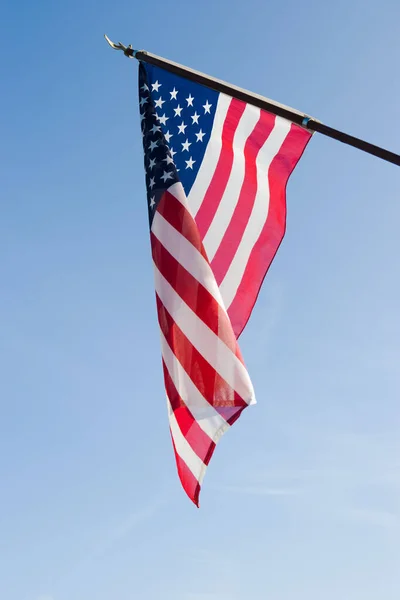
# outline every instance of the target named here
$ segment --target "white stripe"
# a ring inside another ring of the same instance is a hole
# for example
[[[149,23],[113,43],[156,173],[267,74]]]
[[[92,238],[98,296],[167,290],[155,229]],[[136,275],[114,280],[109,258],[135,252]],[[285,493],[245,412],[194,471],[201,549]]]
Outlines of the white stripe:
[[[258,154],[257,161],[257,193],[251,214],[240,244],[225,276],[219,287],[226,307],[228,308],[234,299],[247,265],[251,252],[261,233],[268,216],[270,193],[268,176],[268,172],[273,159],[278,153],[291,128],[291,124],[289,121],[276,117],[275,125],[273,130]]]
[[[181,431],[169,401],[168,402],[168,415],[171,432],[174,442],[176,452],[185,463],[197,481],[201,484],[205,474],[206,466],[203,461],[199,458],[185,438]]]
[[[161,342],[163,359],[167,370],[175,386],[180,397],[183,401],[202,430],[215,442],[229,428],[229,424],[225,420],[207,401],[202,395],[175,356],[161,331]]]
[[[177,181],[179,182],[173,184],[169,187],[167,191],[172,195],[191,213],[189,209],[185,192],[181,182]]]
[[[200,252],[163,217],[160,213],[156,212],[152,224],[151,231],[159,241],[174,258],[199,282],[203,285],[218,303],[225,312],[226,312],[218,286],[211,268],[208,262]],[[233,335],[232,339],[237,342]]]
[[[232,168],[226,187],[212,222],[203,240],[203,243],[210,262],[212,261],[216,253],[230,222],[239,198],[245,174],[245,170],[246,162],[244,152],[245,145],[247,140],[253,131],[260,117],[260,109],[247,104],[233,138],[233,150],[234,154]]]
[[[219,94],[218,102],[213,124],[211,135],[201,165],[189,194],[188,199],[190,210],[193,216],[196,215],[203,201],[205,193],[209,186],[219,159],[222,143],[222,132],[227,112],[231,102],[232,98],[224,94]]]
[[[250,379],[246,369],[243,364],[221,339],[210,329],[182,299],[157,268],[155,264],[155,285],[157,294],[174,321],[192,344],[205,359],[240,396],[246,403],[254,403],[254,393]]]

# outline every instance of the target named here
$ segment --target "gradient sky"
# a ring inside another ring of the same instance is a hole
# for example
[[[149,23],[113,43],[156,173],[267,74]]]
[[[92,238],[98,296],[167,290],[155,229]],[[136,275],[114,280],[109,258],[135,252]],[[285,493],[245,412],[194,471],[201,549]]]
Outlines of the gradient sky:
[[[1,86],[0,355],[0,597],[5,600],[369,600],[400,598],[400,395],[399,168],[316,134],[288,184],[288,231],[240,344],[259,399],[221,441],[208,470],[198,511],[185,496],[177,478],[168,429],[156,317],[137,100],[137,64],[108,48],[102,34],[159,54],[310,113],[327,124],[400,152],[399,100],[400,6],[398,0],[268,1],[134,2],[123,0],[6,1],[2,8]]]

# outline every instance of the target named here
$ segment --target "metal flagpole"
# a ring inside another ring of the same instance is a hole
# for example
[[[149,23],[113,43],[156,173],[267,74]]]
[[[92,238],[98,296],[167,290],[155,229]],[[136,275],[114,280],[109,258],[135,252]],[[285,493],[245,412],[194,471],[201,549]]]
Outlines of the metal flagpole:
[[[192,80],[208,87],[218,92],[226,94],[298,124],[311,131],[317,132],[368,153],[400,167],[400,155],[323,124],[319,121],[301,112],[278,103],[264,97],[227,83],[158,56],[142,50],[134,50],[131,45],[125,47],[122,43],[114,44],[105,34],[105,39],[112,48],[123,51],[126,56],[160,67],[175,74]]]

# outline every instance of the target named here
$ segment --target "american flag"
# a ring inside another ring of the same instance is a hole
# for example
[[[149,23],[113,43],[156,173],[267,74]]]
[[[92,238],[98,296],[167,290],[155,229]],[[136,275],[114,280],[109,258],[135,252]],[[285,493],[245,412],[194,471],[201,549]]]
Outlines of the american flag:
[[[139,63],[139,102],[143,143],[152,254],[154,263],[157,311],[161,334],[162,357],[170,428],[178,472],[183,487],[192,501],[198,506],[201,483],[217,442],[248,405],[255,403],[254,391],[237,342],[253,308],[264,277],[284,236],[286,215],[285,193],[287,181],[312,135],[301,127],[246,103],[152,65]]]

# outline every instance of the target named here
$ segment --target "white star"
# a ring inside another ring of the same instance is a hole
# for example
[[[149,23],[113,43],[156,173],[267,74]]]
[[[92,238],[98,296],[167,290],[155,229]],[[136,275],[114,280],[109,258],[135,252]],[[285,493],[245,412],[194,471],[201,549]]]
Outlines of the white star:
[[[153,84],[152,85],[152,91],[157,91],[157,93],[162,84],[159,83],[158,80]]]
[[[175,115],[174,114],[175,118],[177,116],[179,116],[180,118],[181,114],[182,111],[184,109],[180,107],[180,106],[179,104],[178,107],[174,109]]]
[[[191,116],[192,120],[192,124],[198,124],[198,120],[200,116],[200,115],[197,114],[197,112],[195,112],[194,115]]]
[[[150,152],[154,150],[157,146],[158,142],[158,140],[154,141],[151,141],[150,144],[149,150]]]
[[[152,198],[151,196],[150,203],[150,207],[152,210],[155,204],[155,196],[153,196]]]
[[[168,155],[167,155],[165,159],[162,159],[164,160],[162,161],[167,163],[167,165],[172,163],[174,162],[172,157]]]
[[[142,97],[139,104],[140,104],[140,107],[143,107],[145,103],[146,104],[148,102],[148,98],[146,97]]]
[[[172,159],[176,153],[177,155],[177,152],[173,150],[172,146],[170,149],[170,152]]]
[[[150,129],[151,133],[155,133],[161,131],[161,127],[154,124],[151,130]]]
[[[149,89],[146,83],[140,88],[142,91],[149,91]]]
[[[166,125],[166,121],[170,118],[169,117],[168,118],[165,114],[161,117],[157,115],[158,120],[161,124]]]
[[[189,147],[191,144],[188,140],[187,138],[185,142],[186,143],[182,143],[182,151],[189,151]]]
[[[187,125],[184,124],[184,122],[182,122],[181,125],[178,126],[179,134],[181,134],[179,133],[185,134],[185,130],[187,126]]]
[[[165,135],[165,140],[166,138],[167,143],[169,143],[171,138],[173,137],[173,134],[170,134],[169,130],[168,130]]]
[[[162,106],[165,102],[164,100],[163,102],[161,95],[159,99],[155,101],[155,107],[162,108]]]
[[[163,179],[164,183],[169,179],[172,179],[173,177],[173,172],[168,172],[164,171],[162,177],[161,175],[161,179]]]
[[[140,120],[141,124],[142,122],[145,118],[145,114],[140,113]]]
[[[200,131],[199,132],[195,134],[197,138],[196,142],[201,142],[203,141],[203,137],[206,135],[200,128]]]
[[[185,161],[187,166],[186,165],[186,169],[191,168],[189,169],[193,169],[193,165],[196,161],[193,160],[191,156],[190,159],[187,161]]]
[[[155,168],[154,167],[156,164],[156,159],[150,159],[149,165],[149,169]]]
[[[154,186],[155,184],[155,176],[154,178],[150,178],[149,188],[150,186],[151,190]]]
[[[204,111],[205,109],[205,114],[208,113],[210,114],[210,110],[212,106],[213,105],[209,104],[208,100],[207,100],[205,105],[203,105]]]
[[[173,91],[170,92],[171,98],[171,100],[175,100],[178,98],[176,98],[178,91],[175,87],[174,87]]]
[[[191,96],[191,95],[190,93],[188,98],[186,98],[187,104],[188,102],[188,108],[189,106],[193,106],[193,104],[194,97]]]

